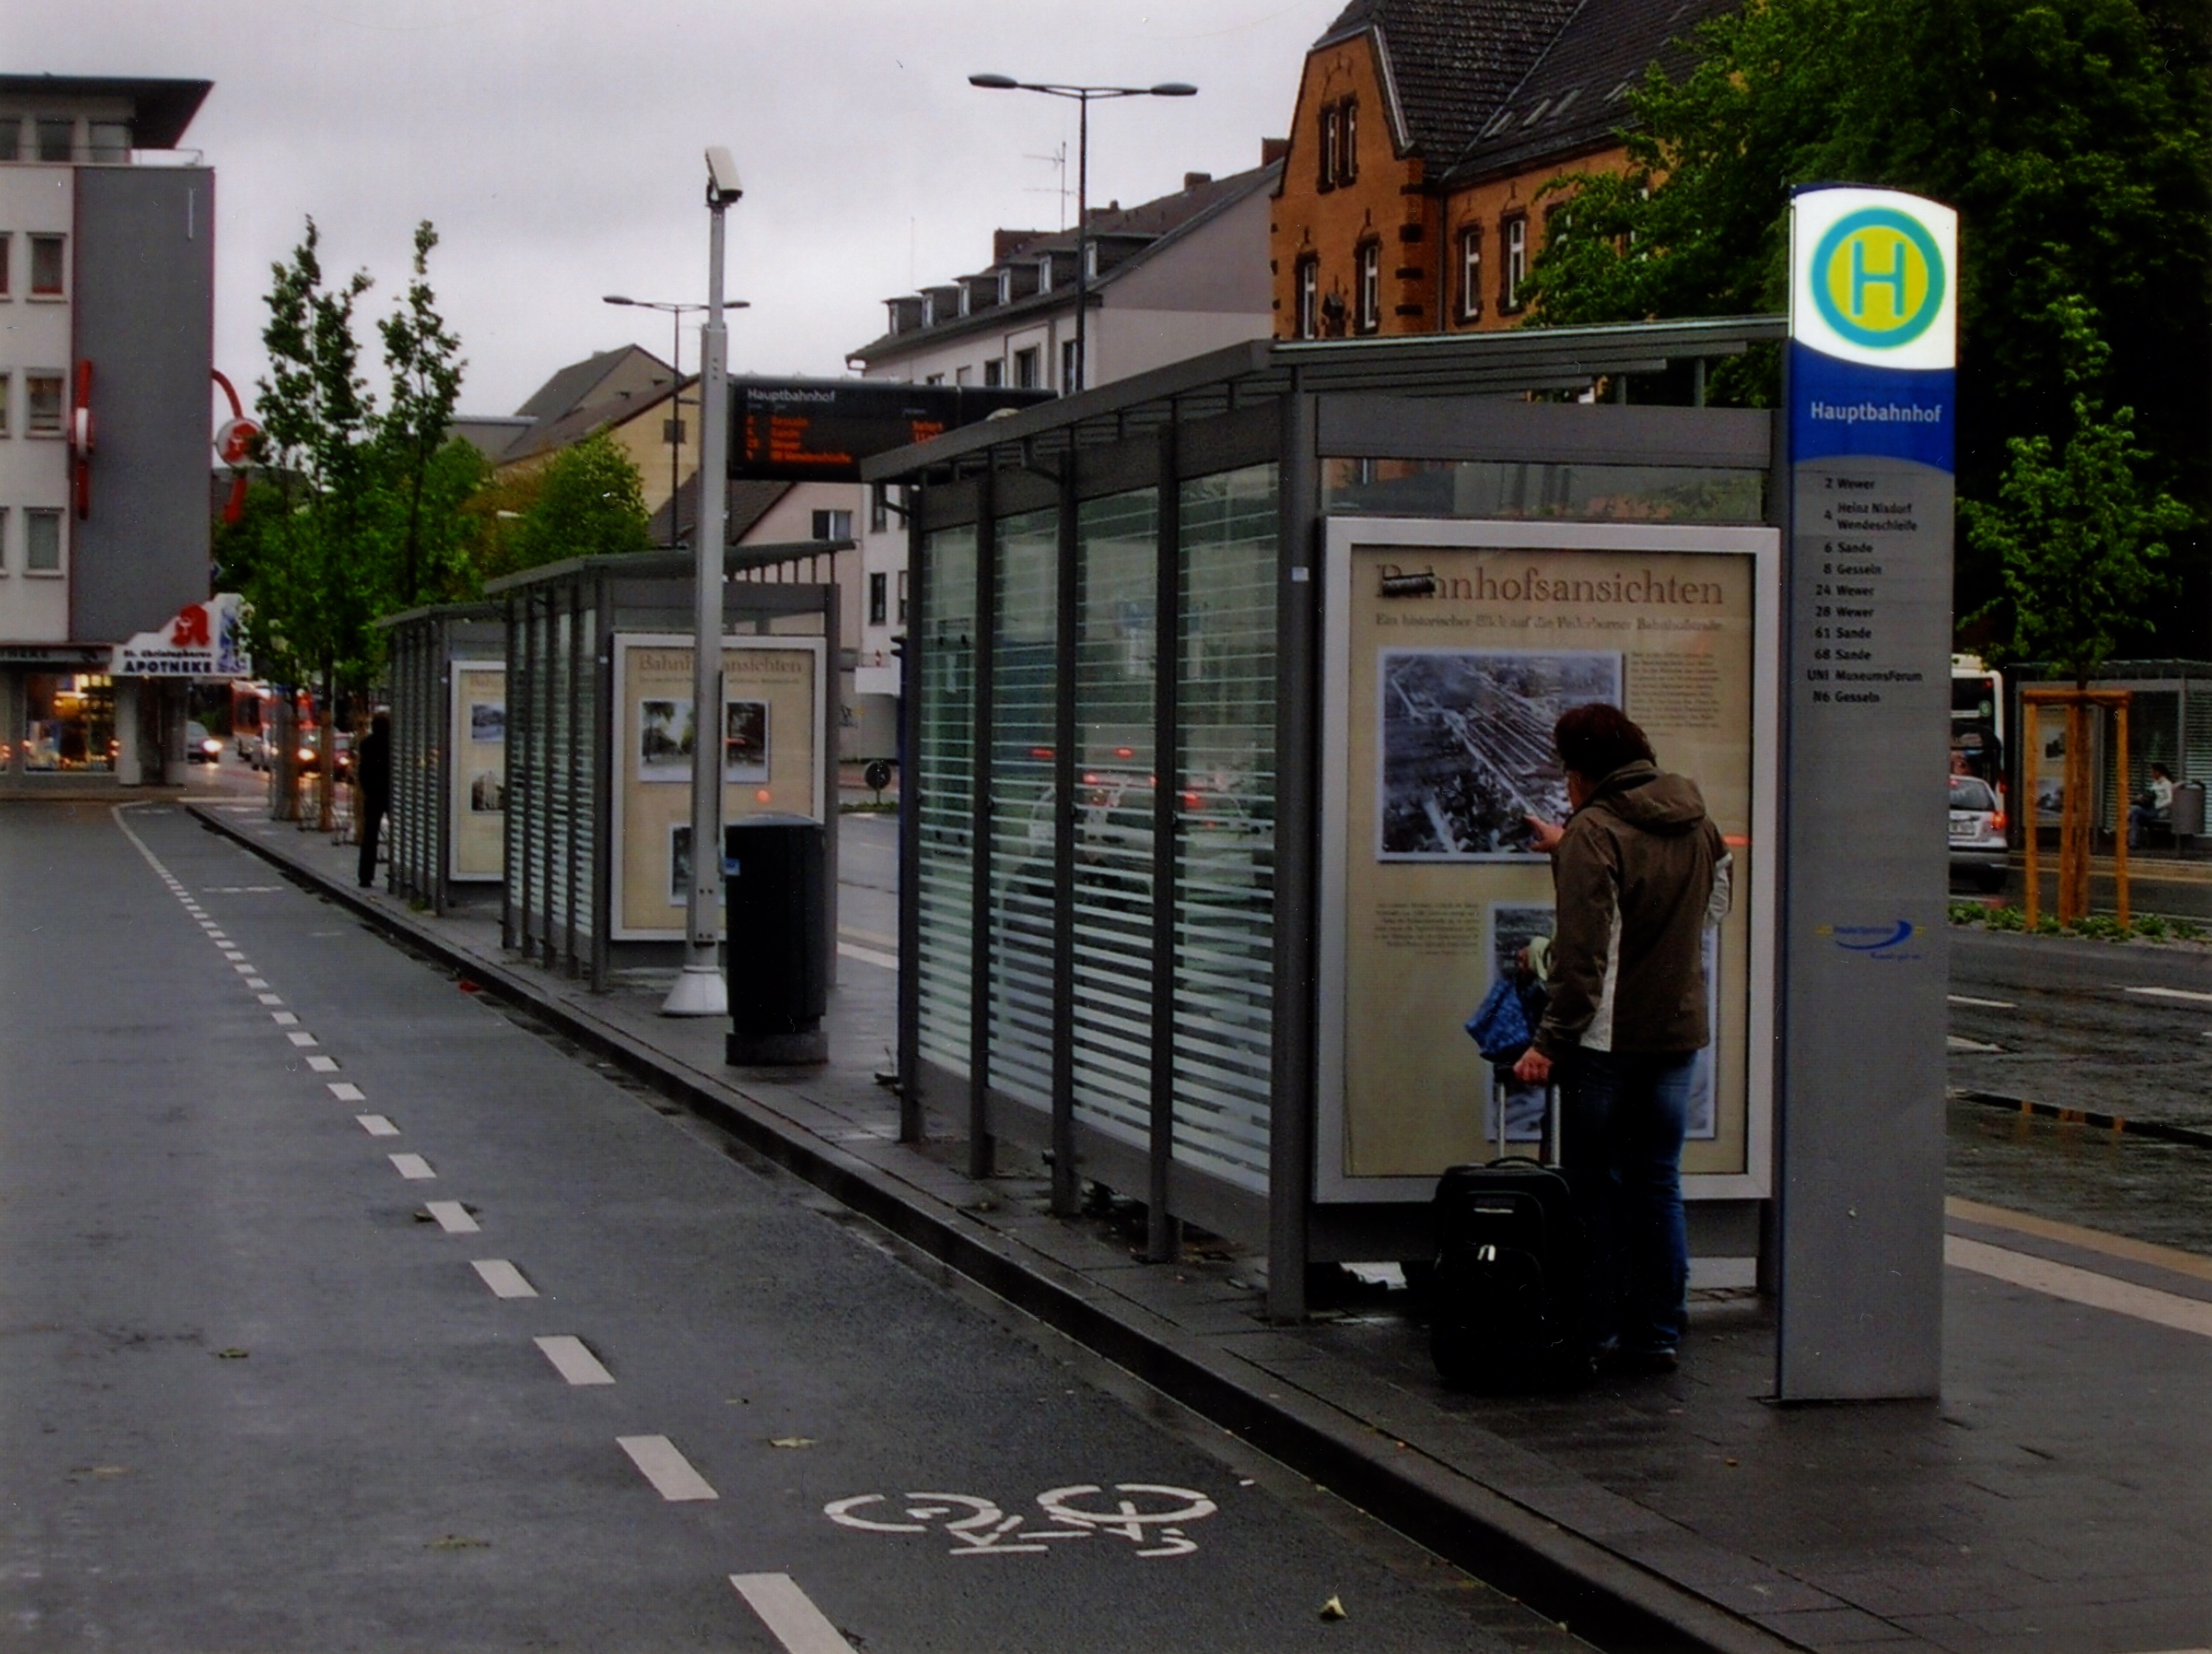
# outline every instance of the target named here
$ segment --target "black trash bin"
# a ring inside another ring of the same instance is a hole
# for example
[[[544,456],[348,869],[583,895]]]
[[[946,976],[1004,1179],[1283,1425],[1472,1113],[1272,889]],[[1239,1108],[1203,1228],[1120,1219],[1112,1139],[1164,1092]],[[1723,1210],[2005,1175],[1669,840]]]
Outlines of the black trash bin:
[[[727,988],[732,1021],[725,1053],[730,1064],[749,1066],[816,1063],[828,1061],[827,1035],[823,1027],[829,977],[826,830],[821,822],[800,815],[764,813],[724,827]]]

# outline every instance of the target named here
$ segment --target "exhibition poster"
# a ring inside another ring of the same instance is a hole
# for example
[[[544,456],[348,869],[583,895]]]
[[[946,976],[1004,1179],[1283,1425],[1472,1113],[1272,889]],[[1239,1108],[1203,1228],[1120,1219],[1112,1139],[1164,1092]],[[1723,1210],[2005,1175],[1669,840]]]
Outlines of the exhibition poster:
[[[1569,802],[1550,734],[1562,712],[1591,701],[1621,706],[1650,736],[1662,767],[1695,779],[1734,856],[1735,911],[1707,942],[1708,989],[1717,1038],[1698,1062],[1685,1175],[1749,1172],[1753,901],[1760,881],[1753,770],[1759,687],[1759,560],[1747,551],[1772,548],[1771,531],[1513,525],[1339,523],[1330,569],[1323,842],[1325,947],[1320,1188],[1324,1197],[1416,1198],[1444,1167],[1496,1154],[1503,1097],[1506,1142],[1524,1150],[1536,1140],[1545,1104],[1541,1088],[1510,1083],[1498,1092],[1463,1024],[1494,982],[1519,966],[1529,942],[1553,931],[1551,863],[1534,848],[1528,817],[1564,821]],[[1481,528],[1524,543],[1453,544]]]
[[[682,938],[690,881],[691,770],[700,732],[695,702],[690,642],[682,636],[618,636],[615,730],[616,939]],[[726,643],[723,653],[723,706],[708,725],[708,737],[720,742],[724,821],[769,811],[823,816],[826,680],[820,637],[757,637]]]
[[[506,671],[504,663],[471,661],[453,663],[453,728],[451,737],[452,831],[449,877],[457,881],[496,881],[503,875],[506,771]]]

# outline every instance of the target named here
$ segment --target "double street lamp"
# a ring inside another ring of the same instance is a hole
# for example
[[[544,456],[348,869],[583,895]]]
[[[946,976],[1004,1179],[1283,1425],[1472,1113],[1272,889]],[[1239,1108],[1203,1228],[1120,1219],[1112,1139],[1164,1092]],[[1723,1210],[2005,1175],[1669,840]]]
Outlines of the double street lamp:
[[[969,84],[982,89],[1028,91],[1076,100],[1079,106],[1079,200],[1076,259],[1076,312],[1073,372],[1062,377],[1064,395],[1084,389],[1086,383],[1086,361],[1089,255],[1087,227],[1087,152],[1088,107],[1091,101],[1129,97],[1188,97],[1195,94],[1197,88],[1183,82],[1164,82],[1146,88],[1023,82],[1004,75],[987,73],[969,76]]]
[[[679,524],[680,451],[683,438],[680,355],[683,317],[708,310],[706,304],[645,300],[622,294],[605,294],[603,302],[611,306],[649,308],[672,315],[672,375],[671,416],[666,424],[671,454],[671,479],[669,542],[672,548],[680,544]],[[726,308],[746,308],[750,301],[729,301]]]

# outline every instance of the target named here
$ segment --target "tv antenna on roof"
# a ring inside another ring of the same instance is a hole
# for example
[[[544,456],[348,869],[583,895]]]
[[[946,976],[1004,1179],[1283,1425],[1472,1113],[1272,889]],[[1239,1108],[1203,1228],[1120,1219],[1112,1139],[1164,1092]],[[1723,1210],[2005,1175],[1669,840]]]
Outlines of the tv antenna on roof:
[[[1025,193],[1054,193],[1058,197],[1060,211],[1060,229],[1064,232],[1068,227],[1067,216],[1068,201],[1071,192],[1066,183],[1067,148],[1064,139],[1051,154],[1027,154],[1024,158],[1047,163],[1056,167],[1059,183],[1052,186],[1025,186]]]

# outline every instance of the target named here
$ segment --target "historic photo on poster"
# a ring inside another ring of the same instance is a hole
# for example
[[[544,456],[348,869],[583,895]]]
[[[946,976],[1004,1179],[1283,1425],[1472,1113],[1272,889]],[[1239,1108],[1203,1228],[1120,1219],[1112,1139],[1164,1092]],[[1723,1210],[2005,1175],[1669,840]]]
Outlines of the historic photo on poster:
[[[1551,727],[1567,707],[1595,701],[1620,705],[1621,656],[1612,652],[1422,650],[1383,651],[1380,658],[1378,853],[1384,859],[1478,860],[1534,855],[1527,817],[1561,821],[1568,811],[1565,777],[1552,752]]]
[[[765,700],[732,700],[726,703],[722,773],[726,783],[746,783],[767,780],[769,772],[769,708]]]
[[[638,714],[637,775],[641,782],[675,783],[690,781],[696,732],[690,699],[653,698],[640,701]]]
[[[1443,1168],[1496,1154],[1498,1092],[1463,1023],[1532,938],[1553,930],[1551,863],[1534,851],[1527,818],[1564,821],[1570,809],[1551,730],[1569,707],[1596,701],[1620,706],[1648,733],[1662,768],[1694,779],[1735,857],[1735,909],[1706,945],[1716,1040],[1698,1064],[1684,1172],[1736,1193],[1765,1175],[1754,1159],[1753,1094],[1766,1095],[1753,1072],[1754,935],[1768,923],[1759,810],[1771,783],[1754,783],[1762,691],[1761,570],[1771,571],[1776,538],[1770,530],[1370,522],[1333,521],[1325,609],[1321,1090],[1316,1188],[1322,1199],[1425,1199]],[[1536,1139],[1545,1101],[1537,1088],[1509,1084],[1504,1089],[1505,1141],[1524,1147]]]
[[[693,654],[688,639],[678,635],[621,634],[616,639],[616,735],[611,935],[618,941],[681,939],[688,900],[691,767],[698,721],[693,716]],[[719,723],[709,713],[705,736],[721,743],[723,821],[771,810],[823,819],[829,806],[825,756],[831,736],[828,701],[835,679],[824,669],[825,642],[819,635],[769,635],[726,639],[722,652],[723,707]]]

